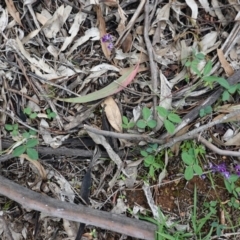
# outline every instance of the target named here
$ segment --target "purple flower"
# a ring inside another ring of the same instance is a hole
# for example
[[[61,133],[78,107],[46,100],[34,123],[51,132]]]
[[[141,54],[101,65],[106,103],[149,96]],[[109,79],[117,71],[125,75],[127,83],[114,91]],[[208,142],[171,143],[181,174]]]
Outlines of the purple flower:
[[[238,176],[240,176],[240,164],[239,164],[235,166],[235,171]]]
[[[226,166],[225,163],[221,163],[223,164],[215,165],[215,166],[211,164],[210,163],[210,168],[215,172],[221,173],[225,178],[229,178],[230,176],[230,172],[228,171]]]
[[[110,44],[113,40],[113,37],[109,34],[105,34],[102,38],[102,42],[110,42]]]
[[[107,47],[109,50],[112,50],[114,47],[113,43],[110,42]]]

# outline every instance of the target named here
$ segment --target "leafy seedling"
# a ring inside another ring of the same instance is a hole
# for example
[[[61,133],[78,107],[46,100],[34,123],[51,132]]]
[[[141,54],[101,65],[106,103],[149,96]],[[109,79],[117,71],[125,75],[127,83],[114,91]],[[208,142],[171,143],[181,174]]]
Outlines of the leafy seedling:
[[[156,161],[155,153],[158,147],[158,145],[156,144],[149,144],[149,146],[144,150],[143,150],[140,152],[141,154],[144,158],[144,166],[150,169],[148,175],[153,179],[155,179],[155,171],[160,170],[158,169],[163,169],[164,166]]]
[[[128,118],[125,116],[122,117],[123,124],[122,122],[122,127],[125,129],[130,129],[134,127],[135,123],[132,121],[129,122]]]
[[[152,129],[156,127],[157,122],[153,119],[151,119],[152,117],[152,113],[150,109],[146,107],[143,107],[142,111],[142,115],[143,119],[138,120],[137,123],[137,127],[142,129],[146,129],[144,128],[148,127]]]
[[[24,113],[29,116],[30,119],[35,119],[37,117],[37,113],[36,112],[32,112],[32,110],[28,107],[26,108],[24,108]]]
[[[175,124],[180,123],[182,121],[180,117],[178,117],[180,116],[176,114],[172,112],[171,112],[166,109],[162,107],[158,106],[157,109],[158,114],[162,117],[163,117],[164,121],[163,119],[164,126],[168,133],[172,134],[173,132],[174,134],[175,128]]]
[[[182,152],[181,157],[186,167],[184,172],[184,176],[186,180],[189,180],[193,178],[194,174],[196,174],[200,176],[203,172],[201,166],[199,166],[196,156],[196,155],[193,148],[191,148],[186,152]]]
[[[46,110],[48,119],[50,119],[50,120],[55,118],[57,115],[56,113],[51,111],[51,109],[48,109]]]
[[[228,179],[224,178],[224,183],[226,188],[230,194],[234,194],[232,195],[237,199],[239,198],[240,188],[236,184],[236,182],[239,178],[239,176],[235,174],[231,174]]]
[[[18,136],[19,133],[18,128],[18,124],[11,124],[13,125],[9,124],[6,124],[5,127],[6,130],[9,131],[10,131],[11,135],[14,137]]]
[[[26,143],[22,145],[19,146],[13,150],[13,156],[18,157],[22,154],[25,153],[33,160],[37,160],[39,158],[38,153],[38,152],[33,148],[39,144],[39,142],[38,140],[34,138],[29,138],[31,139],[27,139]]]
[[[212,113],[213,110],[211,106],[207,106],[201,109],[199,114],[201,118],[202,117],[203,117]]]

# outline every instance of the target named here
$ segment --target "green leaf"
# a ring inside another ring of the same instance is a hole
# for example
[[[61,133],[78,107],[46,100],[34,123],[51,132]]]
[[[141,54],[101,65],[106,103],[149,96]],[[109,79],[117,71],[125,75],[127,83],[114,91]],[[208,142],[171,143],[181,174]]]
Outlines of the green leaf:
[[[34,147],[39,144],[39,141],[37,139],[33,138],[34,139],[28,139],[27,143],[26,141],[26,146],[29,148]]]
[[[12,136],[18,136],[18,130],[14,130],[11,132]]]
[[[224,182],[225,186],[229,193],[232,193],[232,190],[230,182],[226,179],[224,177]]]
[[[193,168],[194,172],[199,175],[202,175],[203,172],[201,167],[199,165],[195,164],[194,163]]]
[[[140,154],[145,157],[149,156],[147,155],[149,154],[145,151],[144,150],[140,151]]]
[[[48,118],[51,119],[52,118],[53,119],[58,115],[54,112],[52,112],[48,114]]]
[[[228,101],[230,97],[230,95],[228,91],[226,90],[225,90],[222,95],[222,100],[224,101]]]
[[[191,66],[191,68],[200,78],[201,74],[201,73],[198,68],[198,65],[197,65],[193,62]]]
[[[107,86],[102,89],[99,90],[81,97],[71,98],[64,99],[58,98],[57,100],[66,102],[77,103],[84,103],[93,101],[107,97],[116,93],[127,87],[128,84],[130,84],[138,72],[139,65],[138,63],[135,67],[131,67],[129,71],[128,71],[123,75],[119,78],[111,83]]]
[[[35,119],[37,117],[37,113],[31,113],[29,117],[31,118],[29,119]]]
[[[158,163],[155,162],[151,165],[153,165],[155,169],[160,169],[161,167],[162,166]]]
[[[154,177],[154,172],[155,170],[153,166],[151,165],[149,169],[149,174],[153,179]]]
[[[13,127],[14,130],[18,130],[18,124],[14,124]]]
[[[28,156],[33,160],[37,160],[39,158],[38,153],[35,149],[31,148],[27,148],[27,150],[26,151]]]
[[[135,124],[134,122],[130,122],[128,125],[128,128],[133,128]]]
[[[25,114],[30,115],[32,111],[31,110],[28,106],[27,108],[24,108],[24,112]]]
[[[127,125],[128,125],[129,122],[127,117],[125,116],[123,116],[122,119],[123,123]]]
[[[28,139],[30,136],[29,132],[25,132],[21,135],[25,138]]]
[[[234,94],[236,91],[238,87],[237,85],[233,85],[228,88],[228,92],[231,94]]]
[[[156,158],[152,155],[147,155],[149,156],[145,157],[144,162],[148,164],[149,165],[153,164],[153,163],[155,159]]]
[[[124,124],[122,124],[122,126],[124,129],[128,129],[128,125]]]
[[[226,89],[229,89],[230,86],[227,80],[223,78],[218,78],[220,79],[216,80],[220,85]]]
[[[201,78],[205,81],[210,82],[217,82],[219,78],[218,76],[204,76]]]
[[[228,177],[228,181],[233,183],[237,181],[239,178],[239,176],[235,174],[231,174],[229,178]]]
[[[194,158],[191,156],[193,155],[191,155],[186,152],[182,152],[181,157],[185,164],[190,165],[194,164]]]
[[[185,64],[186,67],[190,67],[191,65],[191,61],[187,61]]]
[[[173,123],[168,120],[164,120],[164,125],[167,131],[167,132],[171,134],[174,133],[175,129],[175,127]]]
[[[30,129],[29,132],[30,136],[34,136],[38,133],[35,131]]]
[[[13,129],[13,125],[7,124],[5,124],[5,129],[8,131],[12,131]]]
[[[143,129],[147,126],[145,121],[141,119],[137,121],[137,126],[138,128],[142,128]]]
[[[151,110],[149,108],[145,107],[143,107],[142,111],[142,115],[144,120],[147,121],[151,115]]]
[[[193,175],[193,171],[192,167],[188,167],[185,169],[184,176],[187,181],[188,181],[192,179],[194,174]]]
[[[200,117],[204,117],[206,114],[204,109],[200,109],[199,115]]]
[[[156,108],[158,112],[159,115],[165,118],[168,116],[168,112],[169,113],[167,109],[163,108],[164,107],[157,106]]]
[[[195,54],[195,57],[200,60],[201,60],[205,59],[205,55],[202,53],[199,53]]]
[[[151,128],[152,129],[156,127],[157,123],[156,121],[152,119],[153,120],[150,120],[147,122],[147,126]]]
[[[19,146],[13,150],[13,156],[17,157],[24,153],[26,150],[26,146],[24,145],[20,145],[22,146]]]
[[[179,115],[172,113],[171,112],[168,116],[168,119],[173,122],[176,123],[180,123],[181,121],[181,117],[180,119]]]
[[[212,62],[210,59],[205,66],[203,72],[203,76],[205,76],[209,74],[211,72],[212,68]]]

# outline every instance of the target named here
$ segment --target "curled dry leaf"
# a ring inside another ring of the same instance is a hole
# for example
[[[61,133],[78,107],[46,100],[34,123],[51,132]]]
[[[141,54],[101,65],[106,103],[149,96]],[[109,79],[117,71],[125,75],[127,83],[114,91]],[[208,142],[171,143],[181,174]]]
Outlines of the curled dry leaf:
[[[196,0],[186,0],[187,5],[191,8],[192,12],[192,16],[191,14],[192,19],[191,20],[194,24],[194,25],[196,24],[196,20],[198,15],[198,6],[195,1]]]
[[[106,29],[105,20],[104,20],[100,6],[95,6],[96,12],[97,14],[98,26],[100,34],[100,38],[102,39],[102,38],[106,33]],[[105,56],[108,60],[110,60],[111,52],[109,48],[108,47],[108,43],[101,41],[101,44],[102,50]]]
[[[5,0],[7,7],[8,10],[11,15],[16,22],[22,27],[23,27],[22,22],[21,24],[21,19],[19,13],[16,9],[14,4],[12,0]]]
[[[77,103],[84,103],[93,101],[101,99],[109,96],[113,94],[117,93],[123,89],[129,84],[130,84],[136,75],[138,71],[139,67],[139,63],[134,67],[133,67],[122,76],[104,88],[100,90],[86,95],[81,97],[71,98],[64,99],[58,98],[58,100],[66,102]]]
[[[29,157],[27,154],[22,154],[19,156],[29,161],[30,162],[38,169],[39,173],[43,180],[46,180],[47,179],[47,175],[45,170],[44,168],[39,161],[33,160],[30,158]]]
[[[105,107],[104,109],[108,120],[111,125],[116,131],[121,132],[122,132],[122,116],[118,106],[112,97],[107,97],[102,104],[103,107]]]
[[[222,49],[217,49],[217,52],[219,60],[221,63],[221,64],[224,69],[224,70],[228,76],[229,76],[233,75],[234,71],[233,69],[226,59],[223,53]]]

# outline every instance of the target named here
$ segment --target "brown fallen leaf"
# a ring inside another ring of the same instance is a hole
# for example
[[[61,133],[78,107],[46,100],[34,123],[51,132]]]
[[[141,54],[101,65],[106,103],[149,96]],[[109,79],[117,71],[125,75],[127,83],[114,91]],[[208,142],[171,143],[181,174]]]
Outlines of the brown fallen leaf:
[[[133,38],[132,40],[132,35],[133,34],[129,33],[123,42],[122,45],[123,52],[126,53],[130,51],[132,46],[132,42]]]
[[[122,116],[118,106],[112,97],[111,96],[107,98],[106,98],[102,104],[102,107],[106,107],[104,109],[108,120],[111,125],[116,131],[121,132],[122,132]]]
[[[228,76],[229,76],[233,75],[234,71],[233,69],[226,59],[223,53],[222,49],[217,49],[217,51],[218,57],[224,70]]]
[[[22,25],[19,13],[15,7],[15,6],[12,0],[5,0],[7,7],[8,10],[10,14],[17,23],[22,27],[24,26]]]
[[[47,179],[47,175],[45,170],[44,168],[39,161],[35,160],[33,160],[26,154],[22,154],[19,156],[27,160],[33,164],[37,169],[39,171],[39,175],[41,176],[43,180],[46,180]]]
[[[95,9],[97,14],[98,26],[100,34],[100,39],[102,39],[102,38],[106,33],[106,29],[105,20],[104,20],[100,6],[96,5],[95,4]],[[101,42],[101,44],[102,50],[105,56],[108,60],[110,60],[111,52],[109,48],[108,49],[108,44],[110,43],[104,42],[100,40]]]
[[[118,7],[118,1],[116,0],[103,0],[103,3],[108,6],[111,7]]]
[[[225,146],[240,146],[240,133],[237,134],[228,140],[225,144]]]

